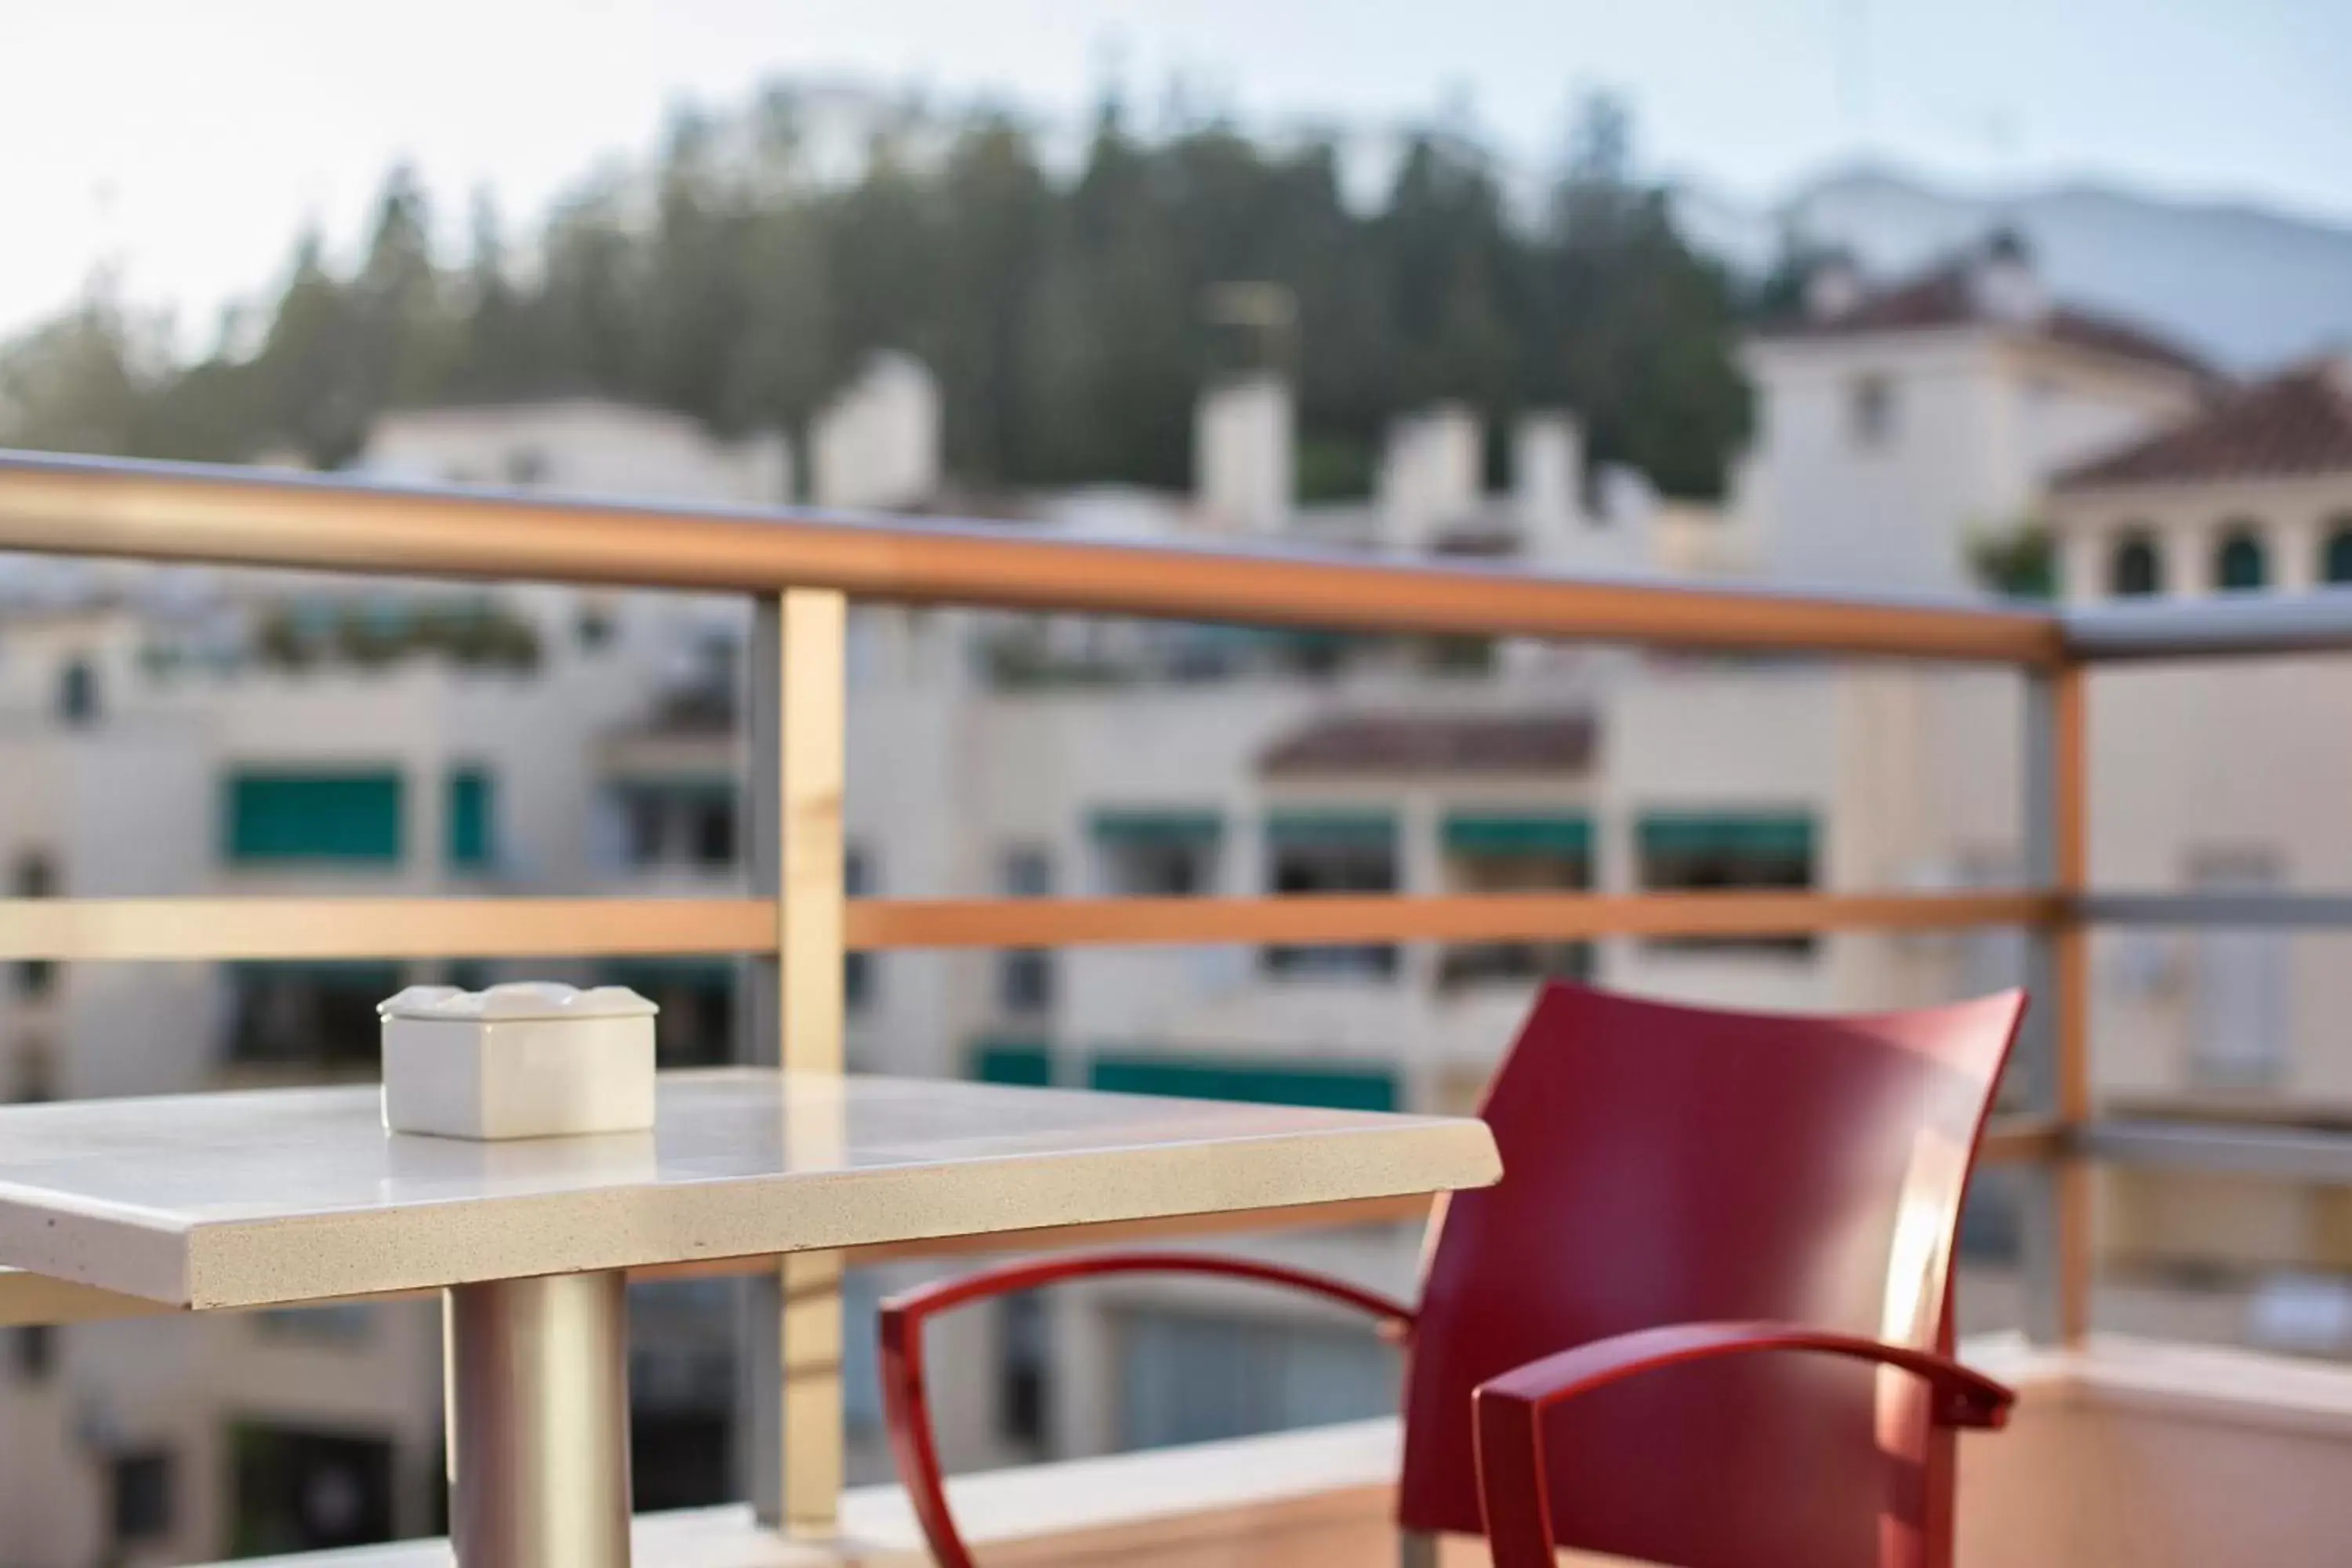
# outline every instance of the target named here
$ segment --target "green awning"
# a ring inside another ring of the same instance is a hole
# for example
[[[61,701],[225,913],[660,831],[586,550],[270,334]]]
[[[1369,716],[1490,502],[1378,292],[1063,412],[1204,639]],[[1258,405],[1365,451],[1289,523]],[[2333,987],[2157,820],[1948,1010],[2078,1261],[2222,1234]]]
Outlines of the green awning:
[[[1391,813],[1376,811],[1284,809],[1270,813],[1265,822],[1269,841],[1280,847],[1325,847],[1393,851],[1398,836],[1397,817]]]
[[[1810,816],[1795,814],[1657,813],[1643,815],[1638,826],[1640,846],[1644,855],[1733,855],[1810,859],[1814,848],[1814,824]]]
[[[1543,856],[1589,860],[1592,848],[1592,825],[1588,817],[1520,813],[1453,813],[1444,817],[1441,840],[1449,853],[1480,856]]]
[[[1142,808],[1101,808],[1089,815],[1089,830],[1094,837],[1125,843],[1188,844],[1216,841],[1223,835],[1223,817],[1215,811]]]
[[[1048,1088],[1054,1081],[1052,1051],[1045,1041],[1020,1038],[986,1037],[974,1041],[968,1053],[966,1077],[981,1082]]]
[[[1374,1111],[1396,1110],[1400,1101],[1396,1075],[1388,1067],[1264,1061],[1256,1059],[1138,1054],[1097,1056],[1089,1066],[1087,1082],[1099,1091]]]

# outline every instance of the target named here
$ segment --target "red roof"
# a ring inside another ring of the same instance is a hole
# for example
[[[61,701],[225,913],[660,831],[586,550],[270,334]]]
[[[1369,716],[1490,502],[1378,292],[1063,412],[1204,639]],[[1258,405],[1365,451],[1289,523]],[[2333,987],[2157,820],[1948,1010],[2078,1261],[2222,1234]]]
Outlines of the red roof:
[[[1395,773],[1550,773],[1580,772],[1591,766],[1595,746],[1595,724],[1589,712],[1574,711],[1454,715],[1436,712],[1357,713],[1318,720],[1278,741],[1263,756],[1260,766],[1266,774]]]
[[[2199,413],[2141,441],[2060,474],[2053,486],[2062,490],[2125,485],[2352,472],[2352,375],[2340,363],[2306,364],[2268,380],[2230,393]]]
[[[2025,319],[2006,318],[1986,308],[1973,281],[1969,263],[1959,260],[1902,284],[1872,292],[1852,307],[1831,316],[1799,320],[1768,329],[1765,336],[1781,338],[1834,337],[1979,324],[2003,326],[2063,345],[2203,376],[2211,374],[2208,365],[2186,350],[2133,324],[2060,303]]]

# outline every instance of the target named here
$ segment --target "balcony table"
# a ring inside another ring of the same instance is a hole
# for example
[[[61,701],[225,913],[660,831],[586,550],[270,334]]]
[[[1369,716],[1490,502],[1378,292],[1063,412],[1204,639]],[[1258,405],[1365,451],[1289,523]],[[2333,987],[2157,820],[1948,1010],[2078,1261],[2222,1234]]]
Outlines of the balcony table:
[[[384,1292],[445,1288],[454,1459],[453,1536],[464,1568],[617,1568],[627,1557],[625,1269],[635,1267],[1439,1192],[1487,1184],[1500,1174],[1492,1140],[1482,1121],[937,1081],[727,1068],[663,1074],[653,1131],[484,1143],[385,1132],[373,1086],[276,1089],[0,1107],[0,1263],[187,1310],[282,1306]]]

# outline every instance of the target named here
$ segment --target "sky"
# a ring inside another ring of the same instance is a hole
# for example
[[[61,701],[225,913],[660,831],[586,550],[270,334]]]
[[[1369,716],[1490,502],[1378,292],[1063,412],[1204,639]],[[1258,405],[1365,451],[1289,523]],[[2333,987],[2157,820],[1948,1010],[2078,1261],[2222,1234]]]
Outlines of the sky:
[[[492,190],[514,224],[600,161],[643,150],[678,101],[729,102],[776,75],[918,87],[950,100],[985,97],[1074,122],[1111,82],[1147,112],[1181,79],[1190,97],[1265,127],[1311,118],[1371,127],[1439,118],[1475,128],[1513,160],[1538,166],[1559,147],[1576,96],[1603,87],[1631,103],[1645,168],[1759,204],[1824,169],[1869,158],[1980,190],[2094,178],[2167,195],[2249,201],[2352,226],[2352,0],[422,0],[359,8],[298,0],[0,1],[0,333],[16,331],[70,302],[102,267],[136,302],[175,306],[185,331],[204,331],[226,300],[267,290],[306,220],[352,244],[385,169],[401,159],[416,165],[454,229],[472,190]]]

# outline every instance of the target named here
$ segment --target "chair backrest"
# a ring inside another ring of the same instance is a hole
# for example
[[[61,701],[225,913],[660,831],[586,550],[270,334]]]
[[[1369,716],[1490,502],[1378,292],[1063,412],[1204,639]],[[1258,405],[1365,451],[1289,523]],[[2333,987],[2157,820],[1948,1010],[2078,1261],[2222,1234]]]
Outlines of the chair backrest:
[[[1858,1017],[1764,1016],[1701,1010],[1556,984],[1545,988],[1483,1107],[1505,1162],[1500,1185],[1450,1199],[1431,1261],[1408,1378],[1400,1521],[1409,1531],[1479,1532],[1470,1395],[1479,1383],[1538,1357],[1615,1334],[1682,1321],[1772,1320],[1858,1333],[1926,1350],[1950,1349],[1949,1268],[1962,1197],[1979,1137],[2025,1003],[2019,992],[1929,1011]],[[1626,1380],[1560,1406],[1545,1431],[1559,1543],[1670,1564],[1892,1568],[1930,1560],[1920,1543],[1946,1527],[1950,1489],[1950,1434],[1934,1429],[1916,1379],[1832,1358],[1776,1353],[1674,1368]]]

